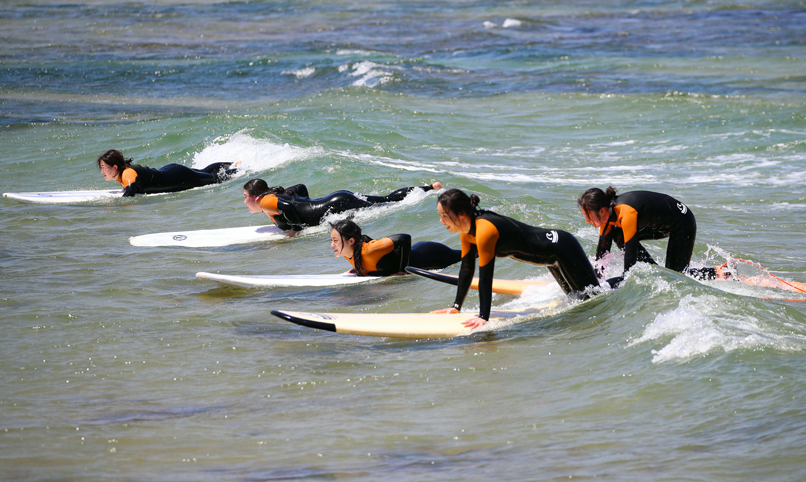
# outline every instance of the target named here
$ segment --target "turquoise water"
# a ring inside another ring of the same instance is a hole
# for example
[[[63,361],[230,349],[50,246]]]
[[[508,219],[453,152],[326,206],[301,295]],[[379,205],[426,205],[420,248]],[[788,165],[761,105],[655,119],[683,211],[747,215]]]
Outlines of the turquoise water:
[[[694,280],[652,265],[636,266],[622,288],[581,304],[568,303],[556,286],[493,299],[494,307],[513,310],[561,299],[561,309],[456,339],[407,341],[333,334],[299,327],[270,316],[271,309],[353,312],[422,312],[450,305],[454,289],[421,278],[342,288],[253,290],[224,287],[194,278],[197,271],[243,274],[339,273],[350,266],[333,256],[326,236],[315,232],[291,241],[202,249],[133,247],[128,237],[155,232],[263,225],[268,220],[242,206],[242,184],[255,176],[283,186],[303,182],[318,196],[340,188],[370,194],[437,181],[481,195],[482,205],[530,224],[569,230],[592,256],[598,234],[582,218],[574,201],[588,186],[664,191],[686,202],[696,215],[699,229],[693,264],[708,267],[738,258],[758,263],[777,277],[806,283],[806,119],[805,2],[377,2],[23,2],[0,6],[0,188],[2,192],[109,189],[92,162],[111,147],[148,166],[238,161],[244,172],[225,184],[185,192],[78,206],[49,206],[0,201],[0,354],[0,471],[4,480],[203,480],[351,479],[450,480],[803,480],[806,474],[802,448],[806,440],[806,303],[767,298],[806,299],[806,295],[780,289],[761,269],[739,265],[772,286]],[[356,217],[373,238],[400,232],[458,247],[459,241],[439,224],[433,192]],[[545,269],[499,259],[496,277],[549,279]],[[650,253],[663,260],[665,242],[649,242]],[[618,275],[621,260],[617,253],[608,271]]]

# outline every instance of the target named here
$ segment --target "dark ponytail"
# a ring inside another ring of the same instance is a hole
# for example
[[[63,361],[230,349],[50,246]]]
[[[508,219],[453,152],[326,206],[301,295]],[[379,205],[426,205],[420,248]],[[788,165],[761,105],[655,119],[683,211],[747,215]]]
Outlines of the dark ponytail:
[[[101,169],[101,161],[110,166],[118,168],[118,173],[122,173],[124,169],[128,168],[133,161],[131,158],[127,159],[117,150],[111,149],[99,157],[96,162],[98,168]]]
[[[612,187],[608,187],[606,192],[598,188],[591,188],[585,191],[581,197],[577,201],[580,207],[587,212],[597,212],[604,208],[610,208],[616,196],[616,190]]]
[[[360,276],[363,276],[361,253],[363,244],[372,240],[369,236],[363,235],[360,227],[354,222],[350,220],[343,220],[331,225],[331,229],[337,231],[342,238],[342,243],[346,240],[355,239],[353,257],[353,262],[356,273]]]

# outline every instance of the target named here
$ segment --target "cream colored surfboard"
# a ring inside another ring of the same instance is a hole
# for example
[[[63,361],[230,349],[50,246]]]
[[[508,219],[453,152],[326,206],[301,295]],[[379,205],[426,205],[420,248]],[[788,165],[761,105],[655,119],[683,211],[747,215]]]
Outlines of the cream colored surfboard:
[[[413,313],[318,313],[272,310],[272,314],[282,319],[304,326],[337,333],[370,336],[420,339],[425,338],[446,338],[469,334],[471,330],[461,324],[473,317],[474,313],[445,314]],[[527,311],[492,311],[490,320],[482,329],[486,330],[512,324],[530,319],[529,315],[533,315],[558,306],[561,301],[555,301],[550,304]]]

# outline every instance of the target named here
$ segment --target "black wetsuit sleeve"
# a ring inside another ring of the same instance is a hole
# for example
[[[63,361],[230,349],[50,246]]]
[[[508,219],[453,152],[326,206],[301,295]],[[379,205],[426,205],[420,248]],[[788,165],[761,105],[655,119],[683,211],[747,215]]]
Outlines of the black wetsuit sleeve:
[[[298,184],[287,188],[287,190],[292,192],[298,196],[308,198],[310,197],[309,194],[307,187],[303,184]]]
[[[287,224],[285,226],[275,223],[282,229],[286,230],[301,231],[303,228],[294,204],[288,200],[278,196],[277,207],[281,214]]]
[[[488,320],[490,315],[492,298],[493,277],[495,261],[495,257],[486,265],[479,268],[479,281],[478,288],[480,300],[480,310],[479,317]]]
[[[123,197],[133,197],[137,193],[137,189],[136,182],[129,184],[128,186],[123,189]]]
[[[624,272],[628,271],[637,261],[640,244],[637,235],[624,244]]]
[[[462,259],[461,265],[458,277],[457,289],[456,296],[453,307],[461,311],[461,308],[470,288],[475,271],[475,267],[477,255],[477,247],[473,244],[466,255]]]
[[[612,227],[609,232],[605,234],[600,236],[597,246],[597,249],[595,259],[598,260],[602,258],[605,254],[609,253],[612,247],[613,239],[615,233],[618,228]]]

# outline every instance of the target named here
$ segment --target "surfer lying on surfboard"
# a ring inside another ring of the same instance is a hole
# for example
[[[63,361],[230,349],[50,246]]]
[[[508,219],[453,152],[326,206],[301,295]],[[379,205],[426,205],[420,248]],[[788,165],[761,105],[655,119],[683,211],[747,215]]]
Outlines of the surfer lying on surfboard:
[[[434,311],[431,313],[459,313],[467,294],[475,271],[475,263],[477,255],[479,260],[479,282],[480,312],[478,316],[467,320],[464,325],[472,329],[484,325],[490,317],[493,275],[496,257],[509,257],[519,261],[546,266],[564,291],[570,295],[580,295],[590,287],[599,286],[599,281],[582,247],[574,236],[562,230],[534,227],[492,212],[478,209],[479,198],[476,194],[470,196],[458,189],[451,189],[439,195],[437,207],[441,223],[452,233],[460,233],[462,258],[455,301],[452,307]]]
[[[407,234],[397,234],[375,240],[362,234],[361,228],[353,221],[343,220],[332,225],[331,234],[331,247],[336,257],[344,257],[354,266],[350,272],[360,276],[388,276],[405,273],[405,266],[411,266],[424,269],[442,269],[460,261],[462,253],[437,242],[425,241],[411,244],[411,236]]]
[[[98,158],[96,162],[105,180],[110,181],[117,181],[123,188],[123,197],[130,197],[136,194],[150,194],[181,191],[203,186],[220,183],[229,179],[236,169],[229,169],[230,163],[214,163],[200,170],[191,168],[178,164],[169,164],[159,169],[155,169],[133,164],[131,159],[126,159],[118,150],[109,150]]]
[[[637,261],[657,264],[641,244],[640,240],[652,240],[669,238],[666,256],[665,267],[701,279],[715,279],[720,275],[718,268],[689,268],[694,246],[697,228],[694,214],[685,204],[666,194],[647,191],[634,191],[617,195],[614,188],[608,187],[606,192],[596,188],[589,189],[577,200],[586,222],[601,230],[595,258],[599,260],[610,251],[613,241],[624,253],[624,272],[628,271]]]
[[[322,198],[310,199],[307,195],[307,188],[302,195],[298,187],[303,185],[297,185],[295,191],[291,191],[278,186],[270,188],[263,179],[253,179],[244,184],[244,203],[252,213],[263,212],[281,229],[288,232],[287,237],[292,237],[296,235],[306,226],[316,226],[320,224],[325,215],[344,212],[353,209],[366,208],[376,204],[402,201],[415,187],[408,187],[399,189],[385,196],[364,196],[360,198],[350,191],[342,190],[334,192]],[[425,191],[442,189],[441,183],[437,182],[419,188]]]

